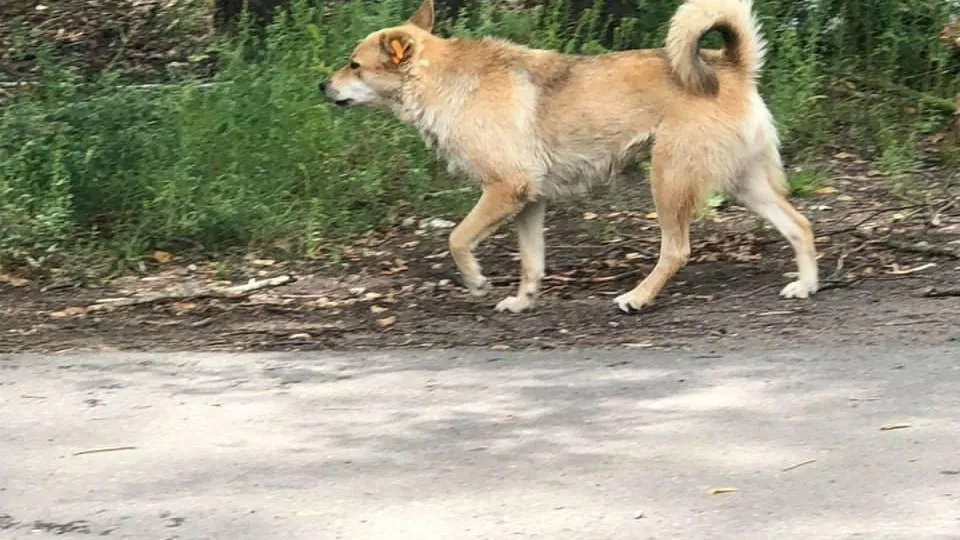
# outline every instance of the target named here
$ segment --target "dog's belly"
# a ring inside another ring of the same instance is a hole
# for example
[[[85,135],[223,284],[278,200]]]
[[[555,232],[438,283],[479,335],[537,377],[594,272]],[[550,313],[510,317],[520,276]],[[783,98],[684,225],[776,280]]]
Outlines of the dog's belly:
[[[544,172],[537,175],[536,184],[540,195],[549,198],[553,198],[584,193],[596,184],[609,183],[616,179],[630,160],[634,158],[650,137],[644,134],[623,142],[611,144],[588,144],[572,145],[562,149],[553,149],[546,154]]]
[[[546,171],[538,176],[536,182],[538,195],[549,198],[555,198],[584,193],[597,184],[611,181],[619,172],[623,164],[613,155],[595,156],[591,159],[566,159],[562,161],[553,163],[547,167]]]

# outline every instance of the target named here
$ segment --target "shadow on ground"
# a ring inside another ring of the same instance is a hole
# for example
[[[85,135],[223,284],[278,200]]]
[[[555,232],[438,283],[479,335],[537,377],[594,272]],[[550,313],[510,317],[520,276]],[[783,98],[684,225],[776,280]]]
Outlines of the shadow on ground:
[[[94,533],[110,530],[115,537],[158,538],[171,522],[183,537],[230,533],[232,538],[260,538],[267,532],[293,538],[377,538],[872,538],[957,538],[960,533],[957,472],[960,467],[960,374],[956,347],[919,350],[783,351],[694,356],[646,351],[507,354],[485,353],[385,353],[366,355],[112,355],[93,357],[12,357],[0,362],[7,376],[3,416],[11,420],[0,454],[18,457],[2,474],[8,530],[25,534],[37,523],[86,522]],[[135,449],[75,456],[75,452],[117,445]],[[736,488],[735,492],[710,495],[712,488]],[[158,534],[139,537],[131,526]]]

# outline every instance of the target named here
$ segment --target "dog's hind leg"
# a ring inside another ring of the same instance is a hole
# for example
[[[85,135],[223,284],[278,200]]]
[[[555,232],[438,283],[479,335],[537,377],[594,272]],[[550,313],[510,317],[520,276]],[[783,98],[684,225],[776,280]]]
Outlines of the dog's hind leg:
[[[786,200],[786,184],[780,162],[774,153],[766,157],[748,170],[735,187],[734,194],[745,206],[771,223],[790,243],[794,250],[798,268],[798,278],[784,287],[779,294],[786,298],[805,298],[815,293],[818,288],[818,269],[812,228],[809,221]]]
[[[670,156],[667,152],[659,152],[655,146],[652,162],[651,188],[653,192],[658,218],[661,228],[661,247],[658,261],[652,272],[632,290],[615,298],[615,302],[621,310],[628,313],[652,302],[670,278],[686,265],[691,251],[689,238],[690,224],[693,212],[705,183],[701,177],[691,171],[675,168]]]
[[[516,213],[525,202],[515,186],[504,182],[492,182],[484,185],[482,195],[474,207],[450,234],[449,243],[450,252],[471,294],[475,296],[484,296],[489,290],[489,283],[482,273],[481,268],[473,252],[477,244],[492,233],[507,219]]]
[[[520,312],[534,307],[545,270],[544,220],[546,205],[544,199],[528,203],[516,216],[518,244],[521,262],[521,280],[516,296],[509,296],[498,303],[495,309],[499,311]]]

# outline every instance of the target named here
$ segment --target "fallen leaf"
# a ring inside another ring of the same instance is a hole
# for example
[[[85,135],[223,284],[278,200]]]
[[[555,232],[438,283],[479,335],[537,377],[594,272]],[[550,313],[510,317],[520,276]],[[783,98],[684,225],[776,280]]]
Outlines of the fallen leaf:
[[[721,494],[732,493],[738,491],[737,488],[731,487],[719,487],[715,488],[708,489],[706,493],[712,495]]]
[[[307,303],[308,306],[314,307],[320,309],[333,308],[340,307],[346,304],[353,303],[353,301],[345,301],[331,300],[325,297]]]
[[[269,266],[273,266],[277,261],[270,259],[255,259],[251,261],[251,265],[258,266],[262,266],[264,267]]]
[[[944,227],[930,231],[930,234],[943,235],[960,235],[960,222],[959,224],[948,225]],[[938,225],[931,223],[935,226]]]
[[[388,327],[392,325],[396,322],[396,316],[392,316],[376,320],[380,327],[384,328]]]
[[[837,193],[838,190],[836,188],[829,186],[825,186],[814,190],[814,194],[823,195]]]
[[[897,423],[885,425],[880,428],[881,431],[887,431],[892,430],[903,429],[912,427],[912,424],[906,423]]]
[[[379,306],[375,305],[371,305],[370,308],[371,313],[375,314],[379,314],[388,311],[388,308],[386,308]]]
[[[288,339],[295,340],[306,340],[311,338],[310,334],[306,333],[294,333],[289,336]]]
[[[653,211],[655,212],[650,212],[645,215],[645,218],[648,219],[656,219],[659,217],[658,216],[657,212]]]
[[[511,346],[507,345],[501,344],[495,344],[497,345],[493,345],[489,348],[492,350],[509,350]]]
[[[843,194],[836,196],[837,201],[845,202],[852,201],[853,197],[849,195]]]
[[[595,213],[591,212],[587,212],[583,214],[583,219],[588,221],[596,219],[599,216]]]
[[[84,315],[86,312],[86,308],[76,306],[72,306],[60,311],[54,312],[49,315],[54,318],[64,318]]]
[[[643,257],[643,255],[639,253],[635,252],[630,252],[632,253],[627,253],[625,256],[626,260],[633,260],[638,259]]]
[[[855,156],[849,153],[845,152],[840,152],[836,154],[834,154],[834,158],[839,159],[850,159],[855,157]]]
[[[10,285],[14,287],[21,287],[25,286],[29,284],[29,280],[21,278],[4,273],[0,273],[0,283],[5,283]]]
[[[170,263],[172,259],[172,255],[168,252],[160,250],[157,250],[152,253],[152,258],[157,262],[161,264],[166,264]]]
[[[431,219],[426,219],[421,221],[419,225],[421,229],[431,229],[435,230],[452,228],[457,224],[451,221],[439,218],[433,218]]]
[[[177,314],[180,314],[186,312],[191,311],[197,308],[197,304],[192,302],[176,302],[172,304],[172,307]]]

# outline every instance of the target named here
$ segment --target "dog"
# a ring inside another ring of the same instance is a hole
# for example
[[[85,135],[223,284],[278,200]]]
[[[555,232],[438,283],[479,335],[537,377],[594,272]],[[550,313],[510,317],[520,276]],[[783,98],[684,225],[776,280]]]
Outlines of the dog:
[[[529,48],[503,40],[442,38],[433,34],[434,4],[428,0],[403,24],[374,32],[357,44],[347,64],[318,84],[326,98],[341,107],[366,106],[388,111],[419,130],[427,144],[435,147],[452,168],[479,182],[483,192],[474,208],[449,234],[449,250],[468,290],[481,297],[491,288],[473,252],[478,243],[512,217],[516,222],[522,275],[517,293],[496,303],[496,311],[519,312],[534,308],[545,272],[544,218],[547,201],[588,189],[593,183],[614,178],[637,151],[651,146],[650,181],[661,231],[659,259],[652,271],[631,290],[615,298],[616,306],[628,313],[652,302],[671,277],[687,264],[690,254],[689,228],[693,213],[710,189],[722,189],[777,228],[793,247],[799,276],[779,292],[784,298],[806,298],[818,290],[817,258],[811,225],[786,199],[788,190],[772,115],[756,89],[756,79],[764,61],[765,44],[748,0],[689,0],[674,12],[664,48],[589,55],[569,55]],[[699,40],[710,31],[718,31],[724,41],[723,50],[701,50]]]

